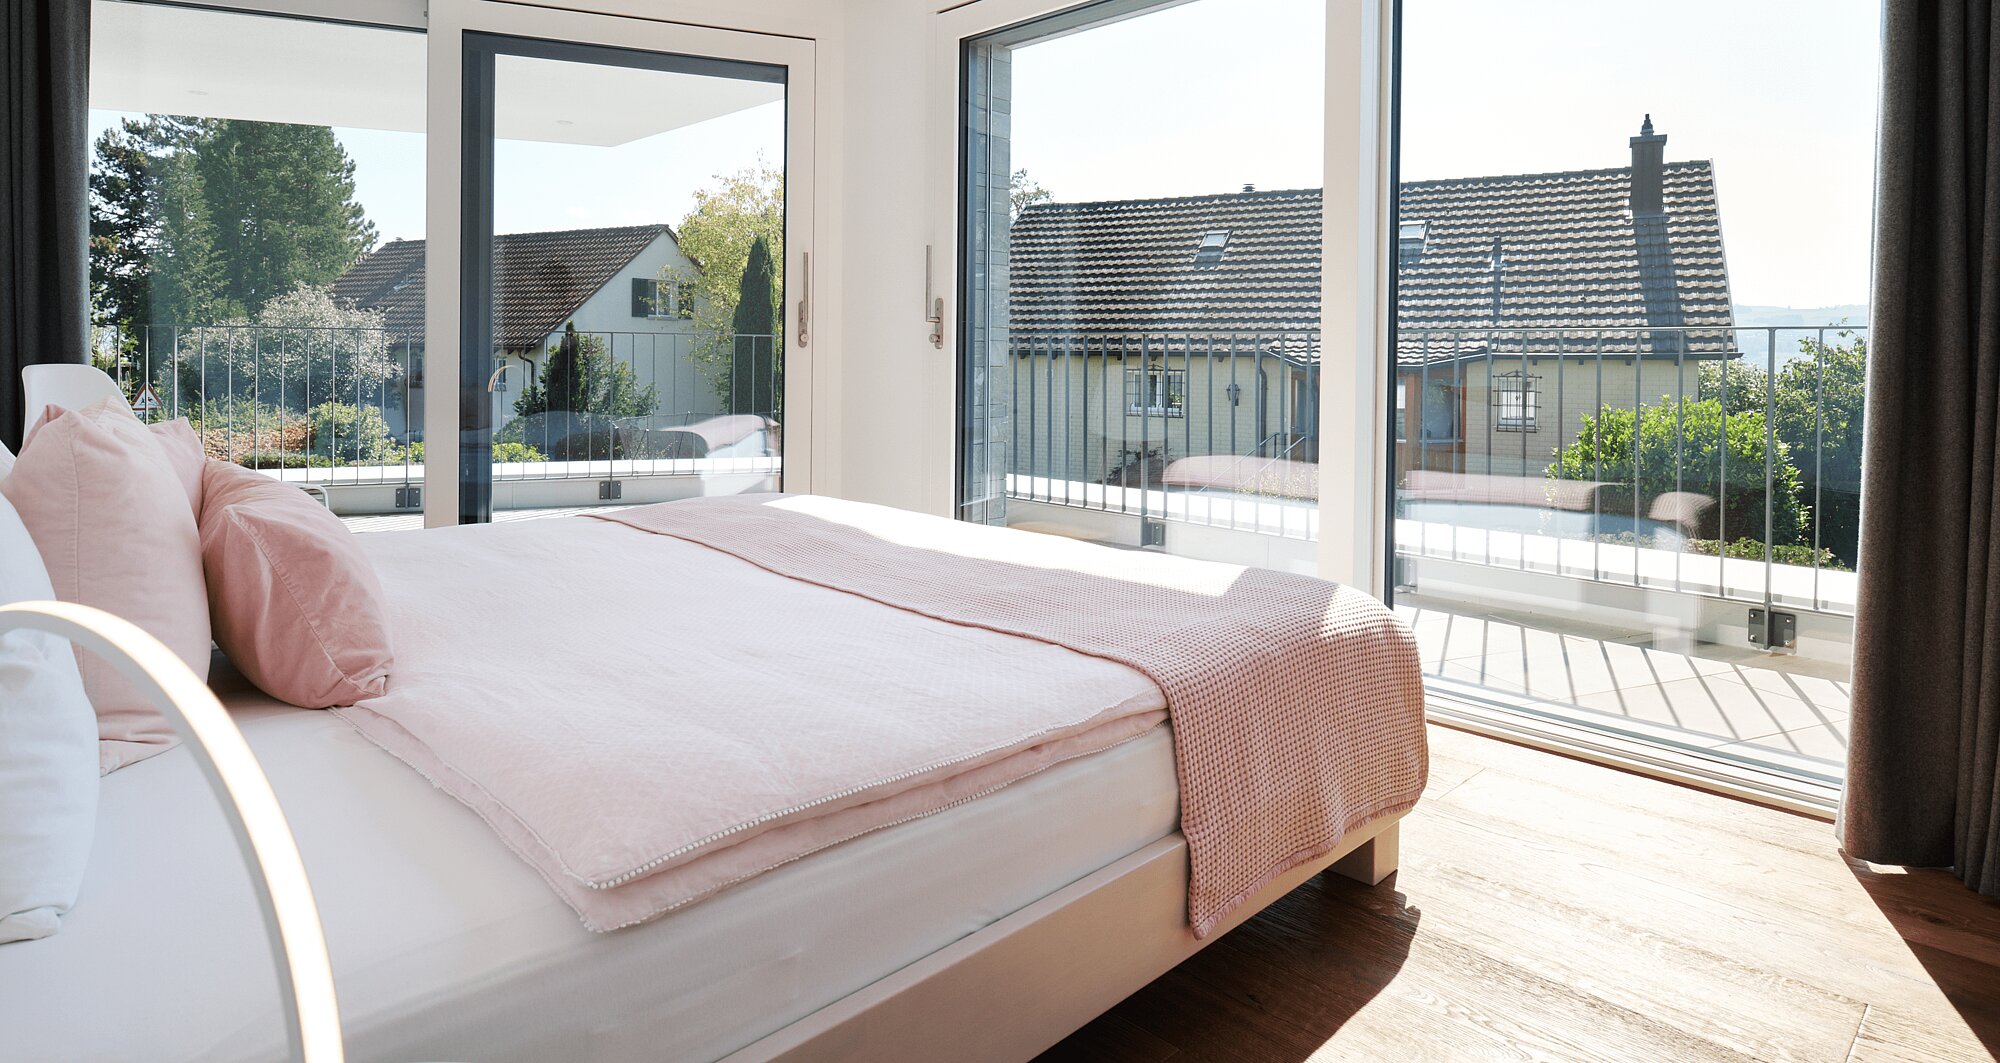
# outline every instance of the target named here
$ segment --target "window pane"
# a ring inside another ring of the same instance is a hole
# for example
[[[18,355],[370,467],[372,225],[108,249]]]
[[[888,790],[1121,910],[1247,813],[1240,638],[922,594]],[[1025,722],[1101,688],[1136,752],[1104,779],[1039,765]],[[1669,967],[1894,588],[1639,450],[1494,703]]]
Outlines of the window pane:
[[[1117,0],[967,43],[966,51],[965,313],[961,517],[985,522],[1020,524],[1246,563],[1316,571],[1324,5],[1310,0],[1206,0],[1161,6]],[[1215,54],[1257,55],[1223,77],[1189,78],[1186,71],[1211,69]]]
[[[1808,20],[1784,5],[1697,3],[1665,22],[1640,7],[1554,0],[1533,20],[1479,0],[1408,0],[1402,36],[1394,387],[1417,402],[1414,439],[1399,430],[1394,452],[1396,600],[1417,628],[1433,687],[1481,707],[1600,729],[1814,785],[1837,782],[1844,756],[1866,332],[1879,5],[1858,0],[1817,4]],[[1773,651],[1753,641],[1751,609],[1795,622],[1796,642]],[[1841,76],[1800,78],[1765,61],[1772,39]],[[1506,76],[1494,77],[1493,55],[1506,54]]]
[[[618,49],[479,38],[468,58],[468,91],[491,100],[490,128],[480,132],[488,169],[467,176],[468,188],[490,181],[491,213],[485,262],[468,267],[467,287],[483,296],[483,333],[461,376],[466,402],[487,424],[461,438],[473,458],[461,466],[461,519],[651,502],[724,491],[775,490],[779,484],[785,345],[783,333],[786,90],[782,68]]]
[[[321,491],[334,510],[361,528],[421,523],[424,289],[407,270],[372,266],[419,261],[424,227],[424,40],[420,33],[158,5],[102,2],[94,4],[91,91],[91,269],[95,362],[121,382],[135,409],[148,419],[189,418],[209,453]]]

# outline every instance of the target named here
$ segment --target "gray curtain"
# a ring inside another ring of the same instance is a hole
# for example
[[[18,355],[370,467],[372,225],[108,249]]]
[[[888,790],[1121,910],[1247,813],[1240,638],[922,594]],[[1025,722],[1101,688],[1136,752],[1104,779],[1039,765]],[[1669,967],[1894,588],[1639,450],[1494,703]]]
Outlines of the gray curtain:
[[[19,370],[28,364],[85,361],[88,356],[88,68],[89,0],[0,0],[0,142],[0,441],[17,450],[23,417]]]
[[[1881,863],[1951,867],[1975,890],[2000,897],[2000,577],[2000,279],[2000,66],[1995,65],[1996,24],[1991,0],[1886,0],[1879,145],[1873,317],[1866,417],[1852,730],[1841,834],[1850,855]]]

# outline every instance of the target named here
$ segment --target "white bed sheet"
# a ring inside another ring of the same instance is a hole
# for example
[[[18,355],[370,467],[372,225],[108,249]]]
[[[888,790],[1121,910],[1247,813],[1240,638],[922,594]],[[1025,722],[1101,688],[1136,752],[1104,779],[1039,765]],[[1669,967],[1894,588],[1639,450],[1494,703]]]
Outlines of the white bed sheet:
[[[351,1059],[707,1060],[730,1052],[1176,830],[1178,804],[1169,733],[1164,725],[1112,749],[1055,767],[982,799],[818,853],[655,922],[602,936],[583,929],[572,911],[470,811],[326,712],[231,703],[293,821],[329,936]],[[0,1060],[265,1060],[283,1053],[272,967],[249,885],[222,820],[186,751],[175,749],[106,778],[95,851],[80,903],[54,937],[0,947]]]

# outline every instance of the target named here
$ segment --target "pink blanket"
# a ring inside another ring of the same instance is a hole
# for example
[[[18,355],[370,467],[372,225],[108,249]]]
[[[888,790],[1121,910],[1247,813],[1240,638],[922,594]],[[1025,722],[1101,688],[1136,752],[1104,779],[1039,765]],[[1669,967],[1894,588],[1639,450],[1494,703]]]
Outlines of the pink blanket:
[[[1108,747],[1161,725],[1164,700],[1156,685],[1127,667],[1041,642],[946,623],[768,572],[700,545],[607,522],[570,518],[356,537],[384,584],[397,665],[385,695],[335,712],[478,814],[597,931],[641,922],[840,841],[967,801],[1063,761]],[[434,856],[413,851],[400,857],[419,863]]]
[[[1029,638],[1126,665],[1151,678],[1164,693],[1174,734],[1184,833],[1191,852],[1189,920],[1199,937],[1278,873],[1333,850],[1350,829],[1413,806],[1426,782],[1427,756],[1419,656],[1413,635],[1384,607],[1366,594],[1313,578],[1105,548],[832,499],[765,495],[692,500],[604,513],[601,519],[712,547],[769,572],[966,627]]]

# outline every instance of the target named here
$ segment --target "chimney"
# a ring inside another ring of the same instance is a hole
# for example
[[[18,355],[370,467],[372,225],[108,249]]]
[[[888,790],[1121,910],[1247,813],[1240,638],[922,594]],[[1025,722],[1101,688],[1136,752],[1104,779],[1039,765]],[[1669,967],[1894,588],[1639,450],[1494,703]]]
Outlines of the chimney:
[[[1242,186],[1242,192],[1246,194],[1256,192],[1256,186],[1252,183],[1244,183]]]
[[[1631,137],[1629,142],[1632,156],[1629,206],[1633,216],[1658,215],[1665,213],[1663,195],[1663,158],[1666,135],[1655,133],[1649,114],[1646,114],[1639,136]]]

